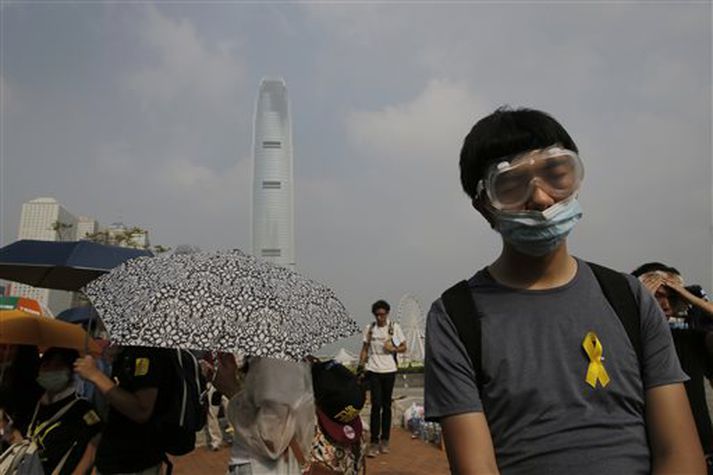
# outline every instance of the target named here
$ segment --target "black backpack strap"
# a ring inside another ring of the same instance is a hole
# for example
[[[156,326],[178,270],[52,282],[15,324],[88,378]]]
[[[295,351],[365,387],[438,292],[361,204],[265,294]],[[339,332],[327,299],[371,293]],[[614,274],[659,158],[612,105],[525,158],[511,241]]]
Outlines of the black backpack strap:
[[[464,280],[459,282],[444,292],[441,297],[444,306],[448,316],[456,327],[459,336],[471,361],[475,375],[475,379],[476,385],[480,391],[483,379],[482,370],[481,331],[481,321],[467,281]]]
[[[173,464],[168,455],[164,452],[162,456],[162,461],[166,466],[166,468],[164,472],[164,475],[172,475],[173,471]]]
[[[480,390],[483,383],[481,337],[481,317],[466,281],[461,281],[444,292],[441,297],[448,316],[454,324],[471,360],[476,377],[476,384]],[[592,263],[587,263],[592,270],[607,300],[613,308],[617,316],[621,322],[636,353],[640,369],[642,368],[642,349],[639,308],[625,275],[611,269]]]
[[[590,262],[587,263],[593,272],[606,298],[612,307],[621,322],[636,353],[640,368],[642,367],[642,348],[640,324],[640,315],[639,308],[627,279],[622,273]]]
[[[370,344],[372,339],[374,326],[375,326],[375,322],[372,322],[369,327],[367,339],[367,343]]]

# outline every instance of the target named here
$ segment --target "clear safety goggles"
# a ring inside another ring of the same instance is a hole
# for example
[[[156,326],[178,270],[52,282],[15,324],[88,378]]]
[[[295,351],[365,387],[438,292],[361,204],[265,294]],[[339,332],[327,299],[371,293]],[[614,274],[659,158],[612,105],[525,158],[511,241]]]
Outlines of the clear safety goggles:
[[[536,185],[553,198],[560,200],[567,198],[579,190],[584,174],[584,169],[580,158],[576,153],[558,146],[553,146],[548,148],[533,150],[498,160],[486,170],[484,178],[478,182],[477,192],[485,191],[493,207],[500,210],[510,210],[520,208],[530,199]]]

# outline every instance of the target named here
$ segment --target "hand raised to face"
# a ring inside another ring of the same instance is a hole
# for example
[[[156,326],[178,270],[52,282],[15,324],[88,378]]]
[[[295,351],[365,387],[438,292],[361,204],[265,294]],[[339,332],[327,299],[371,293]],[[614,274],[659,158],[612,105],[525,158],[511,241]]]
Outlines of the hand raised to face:
[[[664,277],[660,274],[656,272],[648,272],[639,277],[639,279],[642,283],[652,294],[655,294],[657,289],[664,284]]]
[[[93,357],[89,355],[77,359],[74,364],[74,372],[84,379],[91,381],[98,375],[102,374],[100,370],[99,370]]]

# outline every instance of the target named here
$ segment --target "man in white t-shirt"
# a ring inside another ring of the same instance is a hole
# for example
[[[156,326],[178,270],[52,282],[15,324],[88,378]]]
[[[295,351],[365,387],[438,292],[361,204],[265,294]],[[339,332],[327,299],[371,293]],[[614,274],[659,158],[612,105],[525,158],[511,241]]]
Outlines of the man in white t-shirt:
[[[391,400],[397,367],[396,354],[406,352],[405,338],[401,328],[397,323],[389,321],[390,306],[385,300],[379,300],[372,305],[372,312],[375,317],[375,321],[366,326],[363,333],[363,346],[361,352],[358,372],[366,369],[366,376],[371,394],[370,437],[371,443],[367,452],[367,457],[375,457],[379,452],[388,453],[391,419]]]

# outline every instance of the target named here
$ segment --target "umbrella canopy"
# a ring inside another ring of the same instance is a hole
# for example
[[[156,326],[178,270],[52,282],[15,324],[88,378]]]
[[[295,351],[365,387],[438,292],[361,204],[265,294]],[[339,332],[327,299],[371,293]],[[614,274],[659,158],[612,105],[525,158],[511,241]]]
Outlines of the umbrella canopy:
[[[120,264],[135,257],[152,255],[149,251],[145,250],[103,245],[89,241],[55,241],[19,240],[0,249],[0,278],[23,283],[38,287],[65,290],[77,290],[99,276],[104,274]]]
[[[67,309],[59,313],[56,317],[59,320],[70,323],[79,324],[85,323],[97,318],[97,314],[95,310],[92,306],[83,306],[81,307],[75,307]]]
[[[52,317],[51,311],[37,300],[25,297],[13,296],[0,297],[0,310],[19,310],[36,315]]]
[[[16,310],[0,310],[0,344],[15,344],[34,345],[44,348],[55,347],[76,349],[81,352],[85,351],[86,344],[90,352],[96,354],[100,353],[100,347],[92,339],[88,339],[85,331],[79,326],[57,320],[53,318],[44,317],[28,313],[24,311],[15,309]]]
[[[104,323],[112,341],[122,345],[156,346],[244,353],[249,355],[296,360],[314,352],[324,345],[359,332],[358,324],[351,319],[343,305],[330,289],[292,270],[257,259],[237,251],[207,252],[133,259],[83,288]]]

